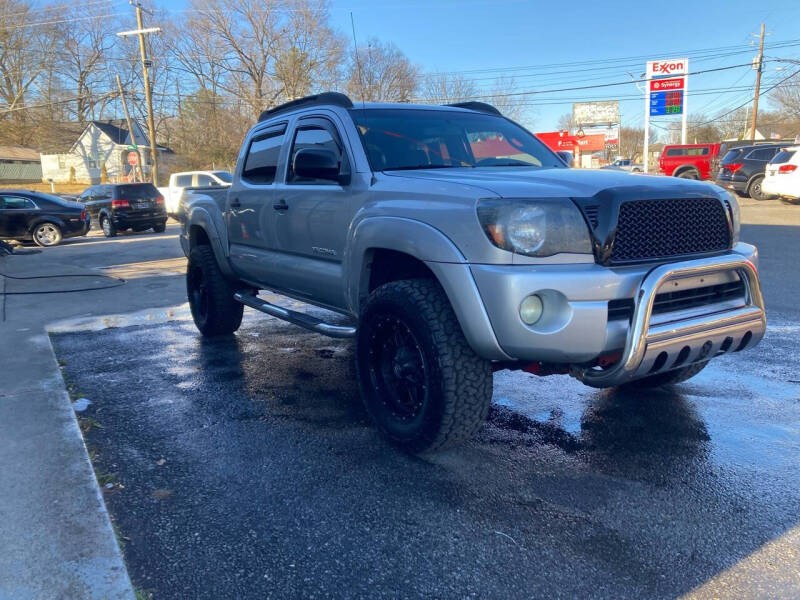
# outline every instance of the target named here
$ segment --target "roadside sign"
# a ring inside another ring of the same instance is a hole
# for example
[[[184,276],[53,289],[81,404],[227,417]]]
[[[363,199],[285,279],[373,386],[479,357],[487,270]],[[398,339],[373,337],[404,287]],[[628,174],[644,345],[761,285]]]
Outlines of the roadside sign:
[[[135,144],[131,144],[127,146],[127,150],[131,151],[135,151],[138,150],[138,146]]]
[[[650,116],[676,115],[683,113],[683,90],[676,91],[666,91],[652,92],[650,95]]]
[[[688,58],[678,58],[676,59],[664,59],[647,61],[646,65],[645,112],[644,135],[644,173],[648,172],[650,116],[681,116],[681,143],[686,144],[687,122],[687,108],[689,62]]]
[[[137,153],[132,151],[127,154],[127,161],[129,165],[134,166],[138,164],[139,158]]]

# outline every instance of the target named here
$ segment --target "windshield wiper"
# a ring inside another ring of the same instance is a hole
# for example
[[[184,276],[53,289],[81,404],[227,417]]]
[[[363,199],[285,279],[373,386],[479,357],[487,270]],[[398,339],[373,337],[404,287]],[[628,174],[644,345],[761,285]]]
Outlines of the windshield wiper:
[[[416,165],[395,167],[383,169],[384,171],[393,170],[419,170],[430,169],[453,168],[461,168],[461,166],[459,165],[432,164],[428,165]]]

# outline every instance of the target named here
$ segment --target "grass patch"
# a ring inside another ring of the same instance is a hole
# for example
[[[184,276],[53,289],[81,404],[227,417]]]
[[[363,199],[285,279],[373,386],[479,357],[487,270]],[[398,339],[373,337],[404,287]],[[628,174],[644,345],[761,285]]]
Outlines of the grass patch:
[[[83,435],[85,435],[94,429],[102,429],[103,427],[97,420],[92,417],[78,417],[78,421],[79,427]]]

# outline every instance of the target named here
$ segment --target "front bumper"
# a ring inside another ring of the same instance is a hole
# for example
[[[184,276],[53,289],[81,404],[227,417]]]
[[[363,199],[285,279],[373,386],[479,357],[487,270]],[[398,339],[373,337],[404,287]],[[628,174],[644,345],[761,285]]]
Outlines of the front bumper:
[[[577,367],[571,373],[588,385],[595,387],[609,387],[696,362],[705,361],[728,351],[740,351],[756,345],[764,335],[766,328],[766,314],[759,280],[755,266],[747,259],[733,255],[705,258],[663,265],[654,269],[644,278],[635,296],[635,307],[625,347],[619,361],[609,368]],[[726,271],[734,271],[744,283],[745,301],[743,306],[692,318],[671,321],[658,325],[651,322],[654,301],[657,293],[664,285],[684,278],[711,275]]]
[[[740,336],[730,330],[729,323],[716,323],[719,316],[746,316],[741,327],[750,327],[751,335],[743,348],[755,345],[764,334],[763,303],[755,267],[758,261],[756,247],[741,243],[726,255],[655,265],[650,264],[608,268],[596,264],[500,265],[468,265],[479,296],[480,312],[464,302],[470,295],[466,286],[450,286],[452,278],[441,279],[469,342],[477,353],[487,359],[579,365],[581,369],[596,363],[598,357],[624,353],[631,339],[644,335],[651,351],[660,346],[659,352],[642,357],[635,369],[613,379],[597,380],[597,385],[616,385],[629,377],[642,377],[641,367],[649,372],[662,350],[671,355],[674,346],[690,345],[690,356],[682,358],[686,364],[698,359],[702,345],[711,340],[714,354],[731,334],[735,339],[727,349],[736,350],[747,331],[743,329]],[[633,303],[634,324],[639,317],[635,311],[660,293],[699,289],[738,282],[744,281],[742,295],[684,309],[645,316],[645,334],[635,331],[627,319],[610,319],[609,301],[626,300]],[[541,320],[531,326],[524,324],[519,315],[520,304],[529,295],[536,293],[543,299],[544,311]],[[677,332],[674,339],[666,334],[682,324],[695,326],[711,322],[711,328],[692,329],[693,334],[709,336],[696,349],[685,331]],[[673,355],[667,365],[672,367],[677,357]],[[462,265],[450,265],[449,269],[456,270]],[[671,274],[662,278],[665,268]],[[493,349],[487,345],[486,340],[492,341]],[[728,332],[720,338],[725,327]]]

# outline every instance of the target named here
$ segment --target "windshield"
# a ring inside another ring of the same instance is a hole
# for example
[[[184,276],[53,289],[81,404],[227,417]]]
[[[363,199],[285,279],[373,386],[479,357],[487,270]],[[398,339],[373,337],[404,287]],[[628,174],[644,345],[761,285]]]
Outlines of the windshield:
[[[519,126],[504,118],[492,115],[469,112],[415,109],[352,109],[350,112],[358,129],[373,170],[417,169],[459,167],[494,167],[505,166],[565,168],[563,162],[539,140]]]
[[[213,171],[212,174],[217,177],[221,181],[227,183],[232,183],[233,179],[231,173],[226,171]]]

